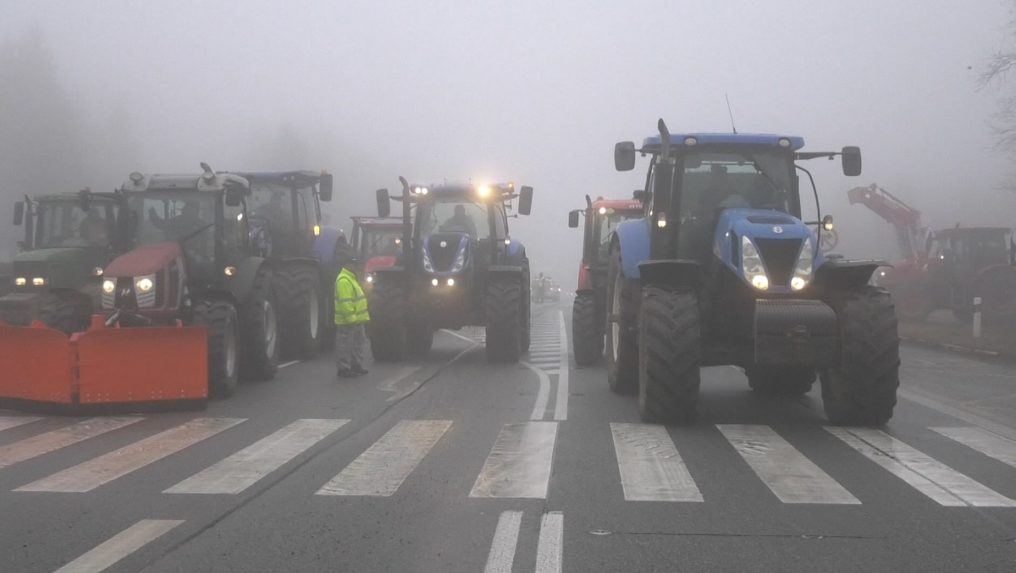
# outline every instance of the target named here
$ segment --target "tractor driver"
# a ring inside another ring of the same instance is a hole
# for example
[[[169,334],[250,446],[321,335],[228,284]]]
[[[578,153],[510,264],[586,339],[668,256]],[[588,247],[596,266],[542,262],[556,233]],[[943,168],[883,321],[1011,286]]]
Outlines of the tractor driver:
[[[148,212],[149,219],[151,223],[164,232],[169,237],[175,239],[181,239],[197,231],[208,224],[199,217],[199,205],[197,201],[188,201],[184,203],[179,214],[168,219],[162,219],[158,214],[154,208],[150,208]]]
[[[466,233],[473,237],[477,237],[477,229],[475,224],[471,218],[466,213],[465,206],[461,204],[457,204],[454,208],[454,214],[439,227],[442,232],[459,232]]]

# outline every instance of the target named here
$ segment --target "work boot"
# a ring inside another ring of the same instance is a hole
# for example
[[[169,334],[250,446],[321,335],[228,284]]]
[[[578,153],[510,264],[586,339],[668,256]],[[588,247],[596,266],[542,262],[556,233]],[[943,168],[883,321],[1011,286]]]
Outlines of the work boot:
[[[354,375],[359,376],[365,375],[369,373],[369,371],[365,369],[361,366],[357,366],[350,370]]]
[[[342,370],[338,370],[336,374],[337,378],[352,378],[360,375],[352,370],[344,369]]]

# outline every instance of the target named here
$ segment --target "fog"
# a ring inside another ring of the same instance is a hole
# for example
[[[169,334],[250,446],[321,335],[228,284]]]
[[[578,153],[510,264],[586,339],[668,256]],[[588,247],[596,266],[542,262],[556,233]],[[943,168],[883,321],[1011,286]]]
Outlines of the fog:
[[[860,145],[866,168],[861,178],[843,178],[836,162],[812,161],[824,209],[838,218],[842,253],[853,256],[898,257],[890,227],[861,206],[847,205],[847,188],[877,182],[920,209],[931,226],[1015,224],[1016,194],[1003,189],[1014,171],[1011,157],[995,148],[989,120],[1008,84],[978,88],[977,77],[991,54],[1008,46],[1009,4],[998,0],[961,1],[749,2],[398,2],[150,2],[5,0],[0,36],[0,259],[11,255],[19,233],[9,225],[12,201],[25,194],[117,187],[130,171],[195,171],[202,160],[219,169],[328,169],[336,175],[336,201],[329,207],[332,221],[345,224],[351,214],[373,214],[373,189],[396,186],[399,174],[414,180],[510,180],[537,190],[533,216],[513,221],[512,234],[526,242],[534,270],[550,272],[570,289],[578,266],[580,233],[566,227],[566,211],[582,205],[582,195],[626,196],[643,184],[645,161],[629,174],[613,171],[613,142],[649,136],[660,116],[676,131],[730,131],[725,94],[729,94],[737,129],[802,135],[811,151]]]

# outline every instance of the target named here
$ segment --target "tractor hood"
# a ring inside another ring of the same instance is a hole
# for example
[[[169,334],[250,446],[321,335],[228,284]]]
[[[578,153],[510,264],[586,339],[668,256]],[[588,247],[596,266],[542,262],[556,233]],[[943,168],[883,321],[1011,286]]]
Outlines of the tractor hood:
[[[438,233],[423,237],[421,242],[422,254],[422,264],[424,272],[440,275],[457,273],[467,269],[471,262],[471,243],[470,236],[465,233]]]
[[[369,273],[376,271],[377,269],[391,267],[396,264],[396,256],[376,256],[367,260],[364,266],[364,272]]]
[[[21,277],[27,280],[26,288],[30,289],[35,288],[31,282],[33,278],[43,278],[45,282],[44,288],[77,288],[93,279],[92,270],[103,265],[107,256],[106,248],[96,247],[62,247],[58,248],[45,248],[22,252],[16,255],[13,262],[13,273],[15,277]]]
[[[107,267],[105,273],[106,277],[129,277],[153,274],[165,268],[173,261],[182,257],[182,251],[177,242],[166,242],[138,247],[114,259]]]
[[[746,236],[758,252],[765,268],[770,287],[767,291],[775,294],[791,292],[789,284],[806,241],[810,246],[812,254],[811,271],[807,279],[809,283],[814,270],[819,266],[819,255],[813,231],[800,220],[788,214],[770,210],[736,208],[725,210],[721,213],[714,237],[712,253],[736,275],[750,285],[742,270],[743,242]]]

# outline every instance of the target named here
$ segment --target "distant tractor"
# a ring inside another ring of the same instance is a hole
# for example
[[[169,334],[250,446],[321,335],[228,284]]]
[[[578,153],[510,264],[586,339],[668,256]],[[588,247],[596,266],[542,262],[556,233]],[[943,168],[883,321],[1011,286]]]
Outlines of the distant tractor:
[[[658,135],[647,138],[638,151],[631,141],[615,145],[615,166],[620,171],[633,170],[637,152],[651,156],[642,218],[621,222],[611,235],[606,293],[608,324],[606,331],[608,382],[615,391],[637,390],[640,415],[646,421],[688,423],[695,417],[702,365],[735,365],[744,368],[751,388],[765,394],[799,395],[808,391],[819,373],[825,412],[833,424],[880,425],[891,419],[898,385],[899,343],[894,305],[888,293],[867,283],[880,262],[826,258],[818,247],[818,227],[833,228],[830,216],[803,223],[798,171],[813,179],[798,160],[841,156],[844,175],[853,176],[861,172],[860,150],[849,146],[838,152],[802,152],[803,138],[778,135],[691,133],[671,135],[661,119]]]
[[[482,325],[486,330],[486,355],[489,361],[516,361],[529,347],[530,310],[529,295],[529,264],[524,245],[509,235],[508,212],[514,199],[519,198],[517,212],[527,216],[531,210],[532,188],[523,186],[517,193],[512,184],[486,185],[461,184],[411,185],[401,177],[402,196],[390,197],[386,188],[377,191],[378,212],[381,217],[389,217],[391,198],[402,201],[402,255],[396,265],[377,269],[374,273],[369,332],[375,357],[381,360],[398,360],[406,353],[421,355],[429,351],[435,329]]]
[[[14,217],[15,226],[24,225],[23,250],[15,256],[10,272],[10,292],[0,299],[0,320],[12,325],[29,325],[35,319],[67,334],[83,330],[88,326],[91,316],[101,305],[101,287],[103,268],[113,257],[125,249],[126,221],[121,216],[123,197],[120,193],[93,193],[87,189],[76,193],[44,195],[16,203]]]
[[[333,177],[328,172],[300,171],[277,172],[237,172],[250,183],[251,191],[246,200],[251,236],[258,255],[271,261],[274,283],[277,294],[279,332],[282,356],[288,358],[309,358],[315,356],[326,343],[333,325],[333,294],[336,272],[328,258],[322,258],[315,248],[316,239],[322,235],[320,201],[331,201]]]
[[[572,324],[573,344],[576,363],[580,366],[593,365],[602,358],[604,350],[604,326],[606,318],[606,280],[611,236],[616,226],[625,220],[642,217],[642,202],[638,199],[598,199],[593,201],[587,196],[585,209],[570,211],[568,222],[570,228],[578,228],[580,221],[580,215],[584,215],[583,249],[575,298],[573,303]],[[640,197],[644,192],[640,190],[635,194]]]
[[[390,217],[386,218],[357,216],[352,218],[354,224],[351,247],[355,258],[361,268],[359,269],[363,277],[363,285],[366,291],[371,292],[376,272],[379,269],[395,266],[401,253],[403,236],[403,222],[401,218]]]
[[[974,297],[982,298],[981,310],[986,322],[1013,324],[1016,319],[1016,247],[1013,229],[1002,227],[957,227],[931,231],[921,221],[921,213],[874,183],[866,187],[857,187],[847,192],[850,204],[863,204],[894,227],[903,260],[892,267],[880,270],[875,282],[892,292],[903,318],[922,321],[934,310],[949,309],[960,321],[969,321],[974,313]]]

